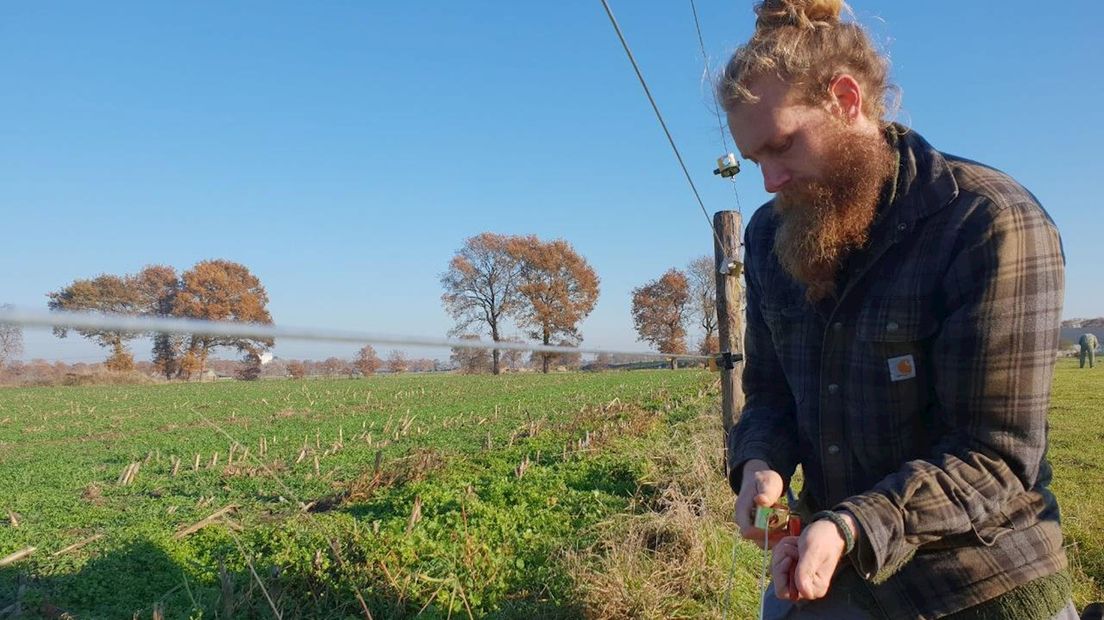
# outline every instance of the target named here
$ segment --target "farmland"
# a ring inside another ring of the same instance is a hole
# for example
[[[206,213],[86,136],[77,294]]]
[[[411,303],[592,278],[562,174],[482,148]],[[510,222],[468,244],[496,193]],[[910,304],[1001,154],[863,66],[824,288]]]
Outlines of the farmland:
[[[0,389],[0,556],[33,546],[34,553],[0,570],[0,608],[16,605],[25,617],[131,618],[328,617],[399,617],[720,617],[733,578],[730,618],[753,617],[759,554],[748,544],[734,545],[727,519],[731,496],[720,477],[716,376],[703,370],[503,376],[412,375],[355,380],[244,382],[114,387]],[[1055,486],[1062,505],[1079,603],[1102,598],[1104,546],[1098,521],[1104,513],[1104,470],[1099,463],[1101,377],[1063,361],[1056,380],[1051,420]]]

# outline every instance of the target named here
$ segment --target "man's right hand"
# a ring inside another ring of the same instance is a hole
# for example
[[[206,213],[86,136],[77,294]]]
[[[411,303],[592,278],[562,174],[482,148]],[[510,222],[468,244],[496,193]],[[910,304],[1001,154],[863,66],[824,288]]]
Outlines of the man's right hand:
[[[778,504],[784,491],[784,483],[781,475],[772,470],[766,462],[755,458],[744,462],[741,486],[735,505],[735,520],[743,537],[752,541],[762,547],[764,540],[764,531],[754,526],[755,514],[758,507],[772,507]],[[768,538],[768,547],[772,547],[788,533],[783,529],[771,532]]]

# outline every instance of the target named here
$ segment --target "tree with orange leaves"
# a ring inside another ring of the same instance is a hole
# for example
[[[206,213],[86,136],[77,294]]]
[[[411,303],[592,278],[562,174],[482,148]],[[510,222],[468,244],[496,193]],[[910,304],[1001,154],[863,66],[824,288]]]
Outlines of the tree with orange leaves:
[[[286,369],[288,377],[295,379],[303,379],[306,375],[306,365],[301,361],[293,360],[288,362]]]
[[[690,298],[689,283],[686,275],[677,269],[672,268],[658,279],[650,282],[632,291],[632,311],[634,323],[640,340],[648,342],[657,348],[661,353],[682,354],[686,353],[686,333],[684,325]],[[675,368],[677,362],[672,358],[670,367]]]
[[[456,334],[470,333],[473,325],[480,329],[485,327],[494,342],[502,341],[501,332],[506,318],[516,311],[521,299],[518,288],[520,284],[521,264],[509,250],[513,237],[486,232],[467,239],[450,261],[448,270],[439,278],[445,291],[441,298],[445,308],[457,322],[451,333]],[[492,373],[500,374],[500,351],[495,349],[492,354]]]
[[[593,268],[574,249],[569,243],[561,239],[543,242],[531,235],[512,239],[508,249],[521,265],[519,293],[524,302],[517,307],[516,316],[519,325],[528,330],[528,335],[546,345],[555,344],[575,347],[582,339],[577,326],[594,309],[599,293],[599,279]],[[540,353],[542,372],[548,373],[550,363],[558,354]]]
[[[48,307],[53,310],[105,313],[138,314],[143,310],[143,301],[134,286],[132,277],[104,274],[90,279],[79,279],[57,291],[48,293]],[[111,370],[133,370],[133,356],[124,343],[139,336],[139,333],[97,328],[74,328],[76,332],[103,347],[111,347],[113,352],[104,365]],[[56,327],[52,330],[56,336],[63,338],[67,336],[69,329],[64,327]]]
[[[175,298],[180,289],[180,281],[173,267],[164,265],[147,265],[132,280],[132,285],[135,289],[142,306],[142,313],[153,316],[164,317],[172,315]],[[179,374],[182,353],[186,339],[183,335],[152,333],[153,344],[152,359],[154,368],[168,379]]]
[[[382,365],[382,361],[378,356],[374,348],[370,345],[366,345],[358,351],[358,355],[354,362],[354,366],[360,371],[361,375],[367,377],[375,374]]]
[[[181,284],[173,302],[173,315],[180,317],[209,320],[272,324],[272,319],[267,309],[268,295],[258,279],[243,265],[225,260],[209,260],[200,262],[181,276]],[[240,353],[258,355],[275,344],[271,338],[255,339],[195,334],[190,337],[185,358],[189,361],[188,368],[194,372],[194,367],[198,361],[198,372],[202,373],[210,350],[222,346],[236,348]]]

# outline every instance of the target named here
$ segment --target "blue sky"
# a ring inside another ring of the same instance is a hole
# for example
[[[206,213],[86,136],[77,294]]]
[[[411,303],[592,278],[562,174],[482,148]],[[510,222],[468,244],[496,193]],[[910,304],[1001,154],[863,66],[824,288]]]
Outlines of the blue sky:
[[[442,337],[451,324],[440,305],[438,276],[466,237],[484,231],[567,238],[602,277],[602,297],[582,329],[588,346],[641,349],[630,326],[629,290],[711,249],[710,231],[672,157],[598,0],[571,0],[559,3],[495,2],[220,2],[4,3],[0,8],[0,205],[3,216],[0,301],[44,308],[45,294],[79,277],[135,271],[152,262],[184,269],[205,258],[228,258],[248,265],[269,289],[271,313],[280,324]],[[1066,317],[1104,315],[1104,290],[1099,286],[1097,194],[1104,167],[1094,147],[1103,141],[1098,112],[1104,105],[1104,45],[1098,31],[1104,4],[1083,0],[1049,12],[1034,1],[853,2],[855,12],[893,57],[893,78],[904,90],[901,119],[941,149],[1009,171],[1040,198],[1063,232],[1069,266]],[[736,208],[731,188],[710,174],[722,150],[688,2],[610,1],[711,211]],[[716,69],[753,28],[752,2],[698,0],[711,67]],[[102,350],[78,339],[27,332],[25,357],[98,360]],[[748,214],[767,199],[756,171],[749,167],[738,179],[740,201]],[[276,354],[291,357],[350,355],[353,347],[283,343]]]

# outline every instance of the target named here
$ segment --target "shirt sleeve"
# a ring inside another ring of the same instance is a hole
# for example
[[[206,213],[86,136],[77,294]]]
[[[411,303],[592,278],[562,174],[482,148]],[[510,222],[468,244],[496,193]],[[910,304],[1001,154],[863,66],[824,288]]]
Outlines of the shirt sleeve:
[[[786,481],[787,487],[798,463],[798,445],[795,402],[774,349],[769,329],[764,320],[760,308],[762,288],[759,279],[761,268],[756,259],[754,251],[748,251],[745,260],[745,270],[747,303],[742,380],[745,402],[738,422],[732,429],[727,440],[730,486],[738,494],[742,476],[743,464],[750,459],[762,459]],[[752,238],[753,221],[745,235],[745,247],[757,250],[761,249]]]
[[[885,579],[911,558],[917,547],[950,535],[974,532],[979,539],[978,527],[996,516],[1010,500],[1036,486],[1046,446],[1046,416],[1058,342],[1064,286],[1064,261],[1060,239],[1052,221],[1037,204],[1020,204],[1002,208],[980,207],[960,230],[960,246],[943,277],[944,319],[932,349],[937,406],[932,415],[941,438],[926,459],[909,461],[869,491],[845,500],[835,508],[851,512],[863,530],[858,551],[853,557],[861,574],[877,582]]]

